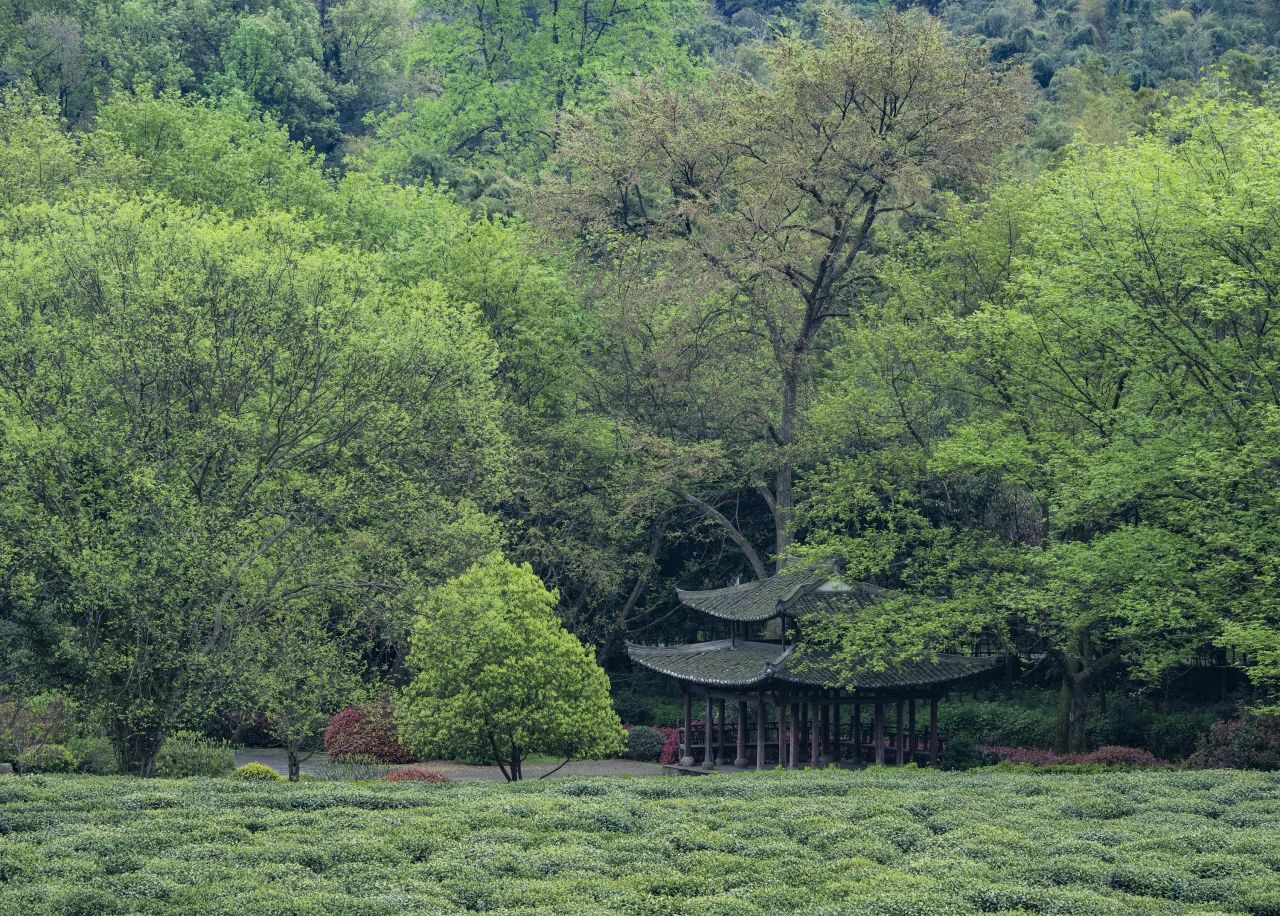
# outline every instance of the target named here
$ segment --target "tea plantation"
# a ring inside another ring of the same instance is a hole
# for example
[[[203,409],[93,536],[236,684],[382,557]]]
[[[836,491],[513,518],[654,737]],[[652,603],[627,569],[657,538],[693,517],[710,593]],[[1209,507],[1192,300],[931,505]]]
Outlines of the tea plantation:
[[[1280,773],[1143,771],[1066,774],[987,770],[956,774],[908,770],[745,775],[706,778],[602,779],[517,784],[252,784],[227,780],[137,780],[91,777],[29,777],[0,779],[0,912],[5,914],[146,912],[372,914],[453,912],[711,914],[821,913],[937,916],[972,913],[1150,914],[1227,913],[1280,914]]]

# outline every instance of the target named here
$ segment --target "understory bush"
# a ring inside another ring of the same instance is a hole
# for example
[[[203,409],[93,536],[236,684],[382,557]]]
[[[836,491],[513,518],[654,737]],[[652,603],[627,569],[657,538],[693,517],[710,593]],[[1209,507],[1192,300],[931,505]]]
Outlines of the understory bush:
[[[638,761],[658,761],[668,740],[668,735],[674,729],[660,729],[642,725],[633,725],[628,727],[625,748],[622,756],[626,759]]]
[[[74,760],[75,771],[95,775],[119,775],[119,763],[114,749],[108,739],[99,737],[70,738],[66,744]]]
[[[16,769],[22,773],[69,773],[75,769],[75,759],[67,747],[61,744],[39,744],[28,748],[17,756]]]
[[[324,746],[327,753],[337,760],[360,758],[386,763],[407,763],[413,758],[399,741],[391,704],[385,701],[375,701],[358,706],[351,706],[334,715],[324,733]]]
[[[439,772],[422,767],[411,766],[394,770],[386,774],[383,779],[389,782],[417,782],[448,783],[449,779]]]
[[[659,763],[666,765],[676,764],[679,760],[680,756],[680,745],[679,730],[676,728],[665,729],[666,736],[662,750],[659,757]]]
[[[1189,766],[1197,768],[1232,768],[1266,770],[1280,770],[1280,715],[1256,712],[1242,707],[1233,718],[1217,720],[1203,737],[1197,751],[1187,762]]]
[[[940,704],[939,719],[942,733],[952,739],[965,737],[977,745],[1025,748],[1048,748],[1054,745],[1058,697],[1052,690],[1023,691],[1015,698],[1005,699],[954,697]],[[1123,696],[1113,696],[1105,709],[1093,708],[1087,721],[1086,742],[1089,747],[1121,746],[1144,748],[1160,759],[1175,761],[1183,760],[1195,751],[1199,740],[1208,730],[1217,714],[1213,708],[1161,711]]]
[[[1157,757],[1147,750],[1139,748],[1115,746],[1103,747],[1091,752],[1078,754],[1061,754],[1042,748],[1024,748],[993,746],[979,747],[982,756],[989,762],[1005,761],[1011,763],[1038,766],[1122,766],[1136,767],[1165,766],[1169,763]]]
[[[284,778],[268,765],[253,760],[235,769],[232,775],[236,779],[248,781],[280,781]]]
[[[64,744],[74,736],[77,725],[75,704],[60,692],[46,692],[34,695],[0,694],[0,762],[15,762],[22,751],[39,744]]]
[[[680,724],[683,714],[683,703],[680,697],[645,692],[638,690],[614,690],[612,701],[621,721],[662,728],[667,727],[676,727]]]
[[[192,732],[182,731],[167,737],[156,758],[154,770],[154,776],[168,778],[195,777],[199,776],[214,777],[226,775],[234,769],[234,749],[225,742],[207,738]]]
[[[1280,897],[1280,773],[1157,769],[1038,773],[990,768],[960,773],[877,766],[866,770],[747,773],[708,778],[552,779],[509,786],[485,782],[422,784],[133,779],[118,777],[39,776],[0,781],[0,912],[37,916],[68,913],[369,914],[489,912],[594,916],[601,913],[771,915],[786,912],[862,916],[977,916],[982,913],[1094,916],[1238,916],[1276,913]]]

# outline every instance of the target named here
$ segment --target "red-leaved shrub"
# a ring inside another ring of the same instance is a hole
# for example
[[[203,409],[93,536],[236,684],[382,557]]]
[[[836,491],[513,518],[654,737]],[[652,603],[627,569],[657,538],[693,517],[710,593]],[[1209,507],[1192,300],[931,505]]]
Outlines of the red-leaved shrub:
[[[986,758],[994,762],[1003,761],[1018,764],[1028,764],[1034,766],[1075,765],[1134,766],[1167,766],[1167,761],[1160,759],[1145,749],[1119,746],[1106,746],[1089,753],[1079,754],[1072,753],[1060,754],[1041,748],[1016,748],[996,746],[981,746],[980,750]]]
[[[334,715],[324,733],[324,749],[334,759],[362,758],[388,763],[407,763],[413,758],[398,740],[391,705],[385,701],[376,701],[362,706],[351,706]]]
[[[448,778],[439,772],[416,766],[394,770],[383,777],[385,781],[394,782],[407,781],[441,783],[449,782]]]
[[[679,730],[675,728],[659,728],[666,736],[665,742],[659,757],[659,763],[666,765],[677,764],[680,754]]]
[[[1232,768],[1266,770],[1280,770],[1280,716],[1255,712],[1242,707],[1234,718],[1217,720],[1200,740],[1197,751],[1187,760],[1187,766],[1195,768]]]

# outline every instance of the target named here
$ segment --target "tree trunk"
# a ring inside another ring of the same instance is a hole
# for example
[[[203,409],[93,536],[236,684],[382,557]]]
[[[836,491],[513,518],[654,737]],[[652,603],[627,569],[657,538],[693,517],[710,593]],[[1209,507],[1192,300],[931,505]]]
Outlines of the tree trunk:
[[[798,370],[791,368],[784,373],[783,393],[777,442],[780,453],[775,472],[774,499],[772,504],[775,532],[775,571],[781,571],[785,566],[792,533],[791,529],[794,507],[793,470],[793,460],[790,452],[796,441],[796,421],[799,380]]]
[[[296,749],[288,749],[288,780],[291,782],[298,782],[300,778],[300,761]]]
[[[1062,676],[1055,736],[1055,750],[1059,753],[1082,753],[1085,749],[1085,733],[1090,696],[1101,675],[1121,659],[1120,646],[1115,646],[1101,656],[1097,656],[1088,631],[1083,629],[1078,635],[1079,655],[1074,655],[1062,650],[1053,650],[1052,654],[1058,661]]]
[[[1055,740],[1055,751],[1059,753],[1082,753],[1085,748],[1085,730],[1087,719],[1089,700],[1089,693],[1086,679],[1064,670],[1060,689]]]
[[[122,723],[112,728],[111,740],[123,773],[135,773],[144,779],[154,775],[155,760],[163,743],[163,736],[157,728],[138,733]]]

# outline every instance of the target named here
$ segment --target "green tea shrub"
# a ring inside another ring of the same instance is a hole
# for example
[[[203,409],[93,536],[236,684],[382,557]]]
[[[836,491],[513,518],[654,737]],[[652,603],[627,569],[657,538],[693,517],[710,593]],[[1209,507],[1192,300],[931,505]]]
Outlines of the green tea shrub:
[[[505,785],[466,781],[433,787],[323,782],[266,785],[248,780],[147,780],[39,775],[0,782],[0,913],[45,914],[84,912],[338,914],[453,913],[469,906],[505,913],[553,914],[648,913],[976,914],[982,912],[1108,916],[1280,914],[1280,773],[1151,769],[1078,773],[990,768],[965,772],[872,768],[859,772],[832,770],[741,774],[694,779],[580,779]]]
[[[212,777],[223,776],[233,771],[235,754],[232,747],[225,742],[205,738],[195,733],[183,731],[167,737],[156,759],[154,773],[156,777],[173,778],[203,776]]]
[[[108,739],[97,737],[71,738],[66,745],[75,760],[75,771],[95,775],[118,775],[120,771],[117,755]]]
[[[61,744],[37,744],[19,754],[16,763],[17,770],[23,773],[69,773],[75,769],[76,760],[66,746]]]
[[[232,775],[237,779],[241,780],[261,782],[266,781],[281,781],[283,777],[270,767],[265,764],[254,761],[245,764],[235,769]]]
[[[623,757],[630,760],[641,761],[658,761],[667,742],[667,734],[654,728],[642,725],[634,725],[627,731],[626,742]]]

